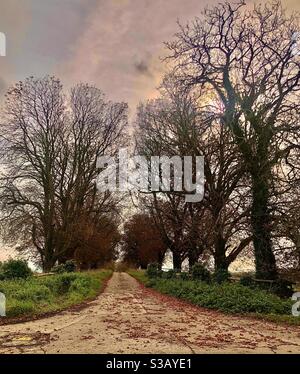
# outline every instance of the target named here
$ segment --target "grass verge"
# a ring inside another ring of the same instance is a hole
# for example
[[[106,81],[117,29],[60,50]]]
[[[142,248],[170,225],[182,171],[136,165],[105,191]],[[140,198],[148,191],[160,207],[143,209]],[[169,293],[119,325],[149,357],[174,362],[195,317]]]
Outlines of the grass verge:
[[[81,273],[69,273],[40,277],[32,277],[25,280],[14,280],[0,281],[0,290],[6,297],[6,317],[0,318],[0,322],[6,322],[13,318],[34,317],[55,312],[80,304],[85,301],[95,298],[104,286],[106,279],[107,281],[113,272],[110,270],[100,270]]]
[[[282,299],[275,295],[262,290],[249,288],[236,283],[210,284],[204,282],[188,280],[154,278],[149,280],[144,271],[133,270],[129,270],[128,273],[142,283],[164,294],[167,294],[182,299],[198,306],[221,311],[226,313],[239,314],[245,315],[273,322],[295,325],[300,325],[300,317],[293,317],[291,314],[291,309],[294,302],[290,300]]]

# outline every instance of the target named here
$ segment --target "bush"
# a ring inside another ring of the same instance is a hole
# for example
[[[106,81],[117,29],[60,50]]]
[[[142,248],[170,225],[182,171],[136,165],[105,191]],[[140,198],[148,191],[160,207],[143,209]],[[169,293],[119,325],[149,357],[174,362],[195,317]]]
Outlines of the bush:
[[[192,280],[188,281],[179,279],[170,279],[152,278],[150,285],[158,291],[167,294],[186,300],[200,306],[218,310],[229,313],[256,313],[265,314],[290,315],[292,302],[293,301],[280,299],[279,297],[263,290],[253,289],[238,284],[226,282],[221,284],[202,282]]]
[[[230,277],[230,274],[228,270],[226,269],[217,269],[213,274],[213,281],[219,284],[229,281]]]
[[[64,264],[56,265],[57,266],[53,267],[52,272],[60,274],[65,273],[71,273],[76,271],[76,262],[73,260],[68,260]]]
[[[294,291],[293,286],[293,282],[283,279],[278,279],[272,284],[271,288],[271,292],[272,292],[280,297],[286,298],[290,298],[293,295]]]
[[[51,296],[51,292],[49,288],[44,285],[40,285],[34,284],[29,287],[24,287],[18,290],[14,293],[14,298],[19,301],[30,301],[39,302],[41,301],[46,302],[50,300]]]
[[[70,288],[70,292],[73,292],[78,293],[82,295],[86,295],[89,291],[91,287],[91,279],[89,278],[81,277],[83,278],[78,278],[74,280],[71,284]]]
[[[253,278],[249,276],[244,276],[240,278],[239,283],[244,286],[249,287],[253,287],[255,284],[255,282]]]
[[[162,274],[162,270],[161,272],[159,264],[155,263],[152,263],[147,266],[146,274],[149,278],[153,278],[160,277]]]
[[[16,279],[0,281],[0,292],[4,293],[6,297],[6,313],[8,317],[14,317],[28,315],[37,315],[46,312],[51,312],[56,310],[60,310],[74,304],[79,303],[86,299],[97,295],[103,282],[111,275],[111,271],[108,270],[104,271],[99,271],[84,273],[67,273],[41,277],[31,277],[27,279]]]
[[[171,270],[173,269],[166,271],[162,271],[160,276],[165,279],[173,279],[177,277],[177,271],[175,270]]]
[[[265,290],[269,292],[273,293],[278,296],[284,298],[290,298],[293,294],[294,292],[293,287],[293,283],[287,280],[281,279],[276,280],[272,282],[264,281],[258,281],[253,278],[248,276],[249,277],[242,277],[240,280],[240,284],[246,286],[253,288],[251,289],[256,289]]]
[[[211,277],[210,272],[201,264],[199,263],[197,263],[192,266],[191,273],[192,279],[197,280],[208,282],[210,281]]]
[[[186,280],[192,279],[191,278],[191,277],[189,273],[187,272],[181,272],[179,275],[179,279]]]
[[[26,262],[27,261],[10,259],[2,264],[1,269],[0,279],[2,280],[17,279],[26,279],[31,276],[32,276],[32,272],[28,265]]]
[[[19,301],[15,300],[13,300],[7,309],[7,315],[10,317],[17,317],[21,315],[30,315],[34,314],[35,310],[35,306],[33,302],[28,300]]]
[[[72,282],[76,280],[77,276],[76,274],[71,274],[73,273],[67,274],[69,273],[63,273],[56,277],[53,287],[54,290],[56,294],[61,295],[63,295],[69,292]]]

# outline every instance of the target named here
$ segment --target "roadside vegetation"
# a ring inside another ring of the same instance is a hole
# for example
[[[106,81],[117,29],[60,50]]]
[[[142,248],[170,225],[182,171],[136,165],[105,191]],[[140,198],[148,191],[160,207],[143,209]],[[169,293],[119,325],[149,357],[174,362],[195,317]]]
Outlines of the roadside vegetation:
[[[56,312],[81,303],[97,296],[105,282],[112,274],[112,270],[97,270],[80,273],[72,272],[59,273],[54,275],[38,276],[29,275],[18,277],[9,277],[0,281],[0,290],[6,297],[6,315],[8,318],[25,317],[33,317],[51,312]],[[11,261],[15,266],[18,261]]]
[[[240,314],[257,317],[276,322],[283,322],[291,324],[300,325],[300,318],[291,316],[291,310],[293,302],[290,298],[282,298],[271,292],[258,286],[247,286],[243,285],[243,277],[239,283],[228,280],[220,281],[216,280],[213,276],[206,280],[197,278],[188,273],[177,273],[172,271],[153,274],[153,270],[150,265],[147,271],[130,269],[128,273],[146,286],[155,289],[161,293],[176,297],[201,307],[212,309],[231,314]]]

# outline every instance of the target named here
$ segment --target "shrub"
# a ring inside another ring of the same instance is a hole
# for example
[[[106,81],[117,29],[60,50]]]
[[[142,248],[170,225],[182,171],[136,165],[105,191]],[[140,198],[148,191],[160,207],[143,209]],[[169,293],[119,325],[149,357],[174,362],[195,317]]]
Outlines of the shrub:
[[[280,297],[284,298],[288,298],[292,296],[294,292],[293,287],[293,283],[287,280],[282,279],[278,279],[272,282],[264,281],[258,281],[253,278],[248,276],[249,277],[242,277],[240,280],[240,284],[250,287],[253,289],[258,289],[267,291],[272,293]]]
[[[197,263],[192,266],[191,273],[192,279],[197,280],[208,282],[210,281],[211,277],[210,272],[201,264],[199,263]]]
[[[64,264],[56,265],[57,266],[53,267],[52,272],[60,274],[65,273],[71,273],[76,271],[76,262],[73,260],[68,260]]]
[[[35,306],[33,302],[28,300],[19,301],[15,300],[12,300],[12,301],[7,309],[7,315],[10,317],[16,317],[22,315],[29,315],[34,314],[35,310]]]
[[[51,270],[51,272],[58,274],[61,274],[65,272],[64,269],[64,264],[58,264],[60,265],[55,265]]]
[[[15,279],[19,278],[21,279],[25,279],[31,276],[32,272],[28,265],[26,262],[27,261],[10,259],[2,264],[1,269],[1,274],[0,279],[2,280]]]
[[[293,286],[293,282],[283,279],[279,279],[274,282],[273,283],[271,287],[271,292],[272,292],[280,297],[286,298],[290,298],[293,295],[294,291]]]
[[[50,286],[56,294],[61,295],[63,295],[69,292],[72,282],[75,281],[75,280],[77,276],[75,273],[65,273],[61,274],[54,279],[54,281]]]
[[[288,300],[281,299],[277,296],[265,291],[257,289],[252,289],[238,284],[226,282],[221,284],[202,282],[192,280],[188,281],[179,279],[170,279],[152,278],[150,286],[163,293],[178,297],[200,306],[218,310],[229,313],[256,313],[265,314],[288,315],[290,314],[292,302]]]
[[[161,276],[162,272],[160,269],[159,264],[155,263],[150,263],[152,264],[149,264],[146,271],[146,275],[150,278],[154,278],[159,277]]]
[[[185,280],[189,280],[191,277],[189,273],[187,272],[181,272],[179,275],[179,279]]]
[[[165,279],[173,279],[177,277],[177,271],[172,269],[167,271],[162,271],[160,276]]]
[[[74,280],[71,284],[70,288],[70,292],[73,292],[78,293],[84,295],[85,295],[90,292],[89,291],[91,287],[91,280],[90,278],[82,277],[83,278],[78,278]]]
[[[41,301],[46,302],[50,300],[51,296],[51,292],[49,288],[44,285],[33,284],[28,287],[24,286],[20,289],[15,292],[13,296],[14,296],[15,300],[40,302]]]
[[[217,269],[213,274],[213,281],[219,284],[229,281],[230,277],[230,274],[228,270],[226,269]]]
[[[239,283],[244,286],[251,287],[253,287],[255,284],[255,282],[253,278],[249,276],[244,276],[240,278]]]
[[[84,273],[67,273],[41,277],[31,277],[27,279],[16,279],[0,281],[0,292],[4,293],[6,297],[6,313],[8,317],[13,317],[36,314],[37,315],[45,312],[49,312],[62,309],[81,302],[87,298],[93,297],[98,294],[100,287],[107,278],[111,275],[111,271],[108,270],[104,271],[99,271]]]

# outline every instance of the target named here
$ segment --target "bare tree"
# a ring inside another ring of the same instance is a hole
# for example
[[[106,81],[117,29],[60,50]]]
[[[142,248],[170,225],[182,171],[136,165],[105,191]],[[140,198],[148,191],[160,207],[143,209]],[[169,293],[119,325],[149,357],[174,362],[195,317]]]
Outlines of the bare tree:
[[[21,242],[20,249],[36,250],[44,271],[50,270],[57,260],[63,258],[64,254],[69,251],[77,221],[83,216],[96,218],[101,210],[108,210],[112,198],[110,194],[98,194],[95,183],[96,176],[100,173],[96,166],[96,158],[105,152],[113,153],[118,141],[122,136],[122,132],[127,120],[127,105],[107,102],[99,89],[86,85],[76,86],[68,97],[63,95],[62,86],[59,80],[53,77],[38,79],[31,77],[20,83],[8,91],[4,120],[0,125],[2,166],[1,205],[3,214],[2,221],[6,232],[5,239],[15,243]]]
[[[298,132],[300,79],[299,56],[294,55],[293,34],[300,28],[297,14],[287,16],[280,3],[276,1],[262,5],[254,5],[252,10],[243,10],[245,3],[241,2],[236,5],[225,3],[205,10],[203,17],[195,19],[193,23],[180,29],[174,41],[167,44],[171,52],[170,58],[175,65],[174,73],[179,84],[185,87],[192,87],[201,92],[202,97],[207,97],[207,103],[203,102],[203,106],[209,106],[214,99],[221,102],[220,124],[229,129],[246,166],[246,171],[251,181],[252,197],[251,217],[257,276],[260,278],[273,279],[277,277],[276,262],[272,247],[271,232],[270,192],[273,176],[273,167],[284,157],[288,157],[293,148],[299,147],[296,137]]]
[[[114,211],[115,214],[119,214],[116,204],[119,199],[108,191],[99,195],[95,182],[100,170],[97,169],[97,160],[100,155],[114,155],[119,147],[125,144],[124,128],[127,122],[127,105],[123,103],[117,103],[107,102],[101,90],[84,84],[80,84],[71,89],[69,125],[63,135],[67,140],[61,150],[58,160],[57,168],[59,175],[59,182],[57,193],[60,210],[57,217],[57,228],[60,238],[57,251],[63,255],[71,242],[79,220],[83,217],[92,216],[93,220],[104,212]]]
[[[8,238],[14,241],[26,237],[40,254],[44,268],[48,269],[54,264],[53,259],[55,228],[55,187],[57,183],[57,175],[54,170],[60,147],[60,134],[64,121],[64,100],[62,94],[62,87],[59,81],[51,76],[40,80],[31,78],[17,84],[7,92],[6,113],[6,120],[1,125],[1,151],[3,170],[1,188],[1,206],[4,213],[3,222],[7,222],[10,234]]]
[[[162,98],[139,107],[138,120],[139,129],[137,137],[139,146],[139,153],[157,155],[204,156],[205,190],[204,201],[197,203],[186,203],[183,194],[174,191],[166,192],[154,192],[150,205],[152,214],[156,220],[169,247],[173,253],[174,266],[180,268],[181,263],[187,256],[191,266],[204,251],[210,251],[214,258],[216,269],[227,269],[230,264],[252,240],[249,230],[249,189],[245,183],[243,176],[245,172],[238,148],[231,138],[228,130],[219,126],[220,118],[212,111],[203,111],[198,104],[202,99],[174,89],[169,77],[165,83]]]
[[[299,189],[300,175],[299,150],[293,150],[287,159],[283,160],[277,167],[277,177],[274,184],[272,196],[273,214],[273,231],[272,229],[275,245],[275,253],[281,266],[283,269],[296,267],[298,270],[300,267],[300,201]]]

